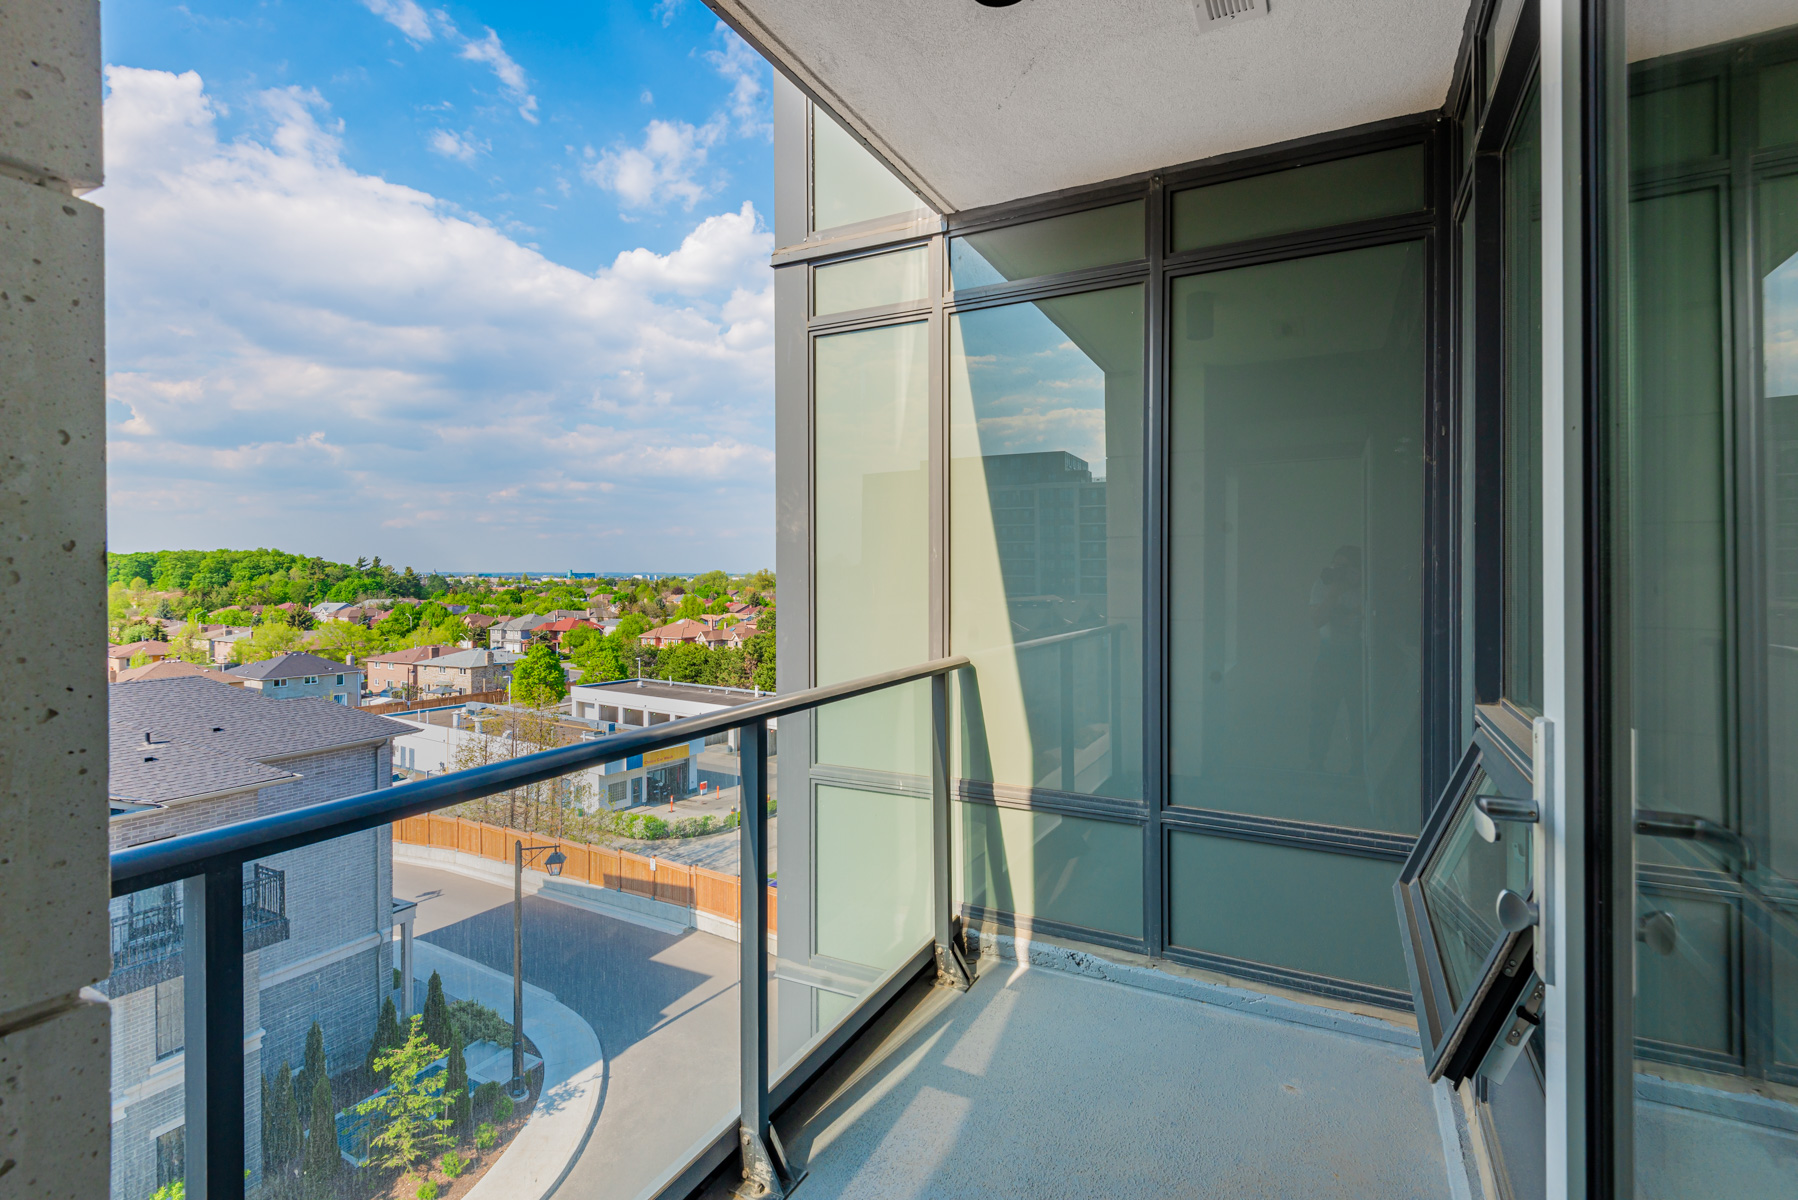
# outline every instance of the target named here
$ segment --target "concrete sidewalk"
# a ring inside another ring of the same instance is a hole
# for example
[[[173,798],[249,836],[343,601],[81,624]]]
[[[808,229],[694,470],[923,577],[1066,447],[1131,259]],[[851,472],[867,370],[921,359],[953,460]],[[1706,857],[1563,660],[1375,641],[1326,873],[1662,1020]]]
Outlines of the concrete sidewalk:
[[[551,1194],[579,1154],[599,1114],[605,1088],[606,1066],[599,1039],[589,1024],[544,989],[526,983],[524,1032],[535,1044],[544,1061],[544,1077],[539,1101],[514,1141],[467,1195],[467,1200],[541,1200]],[[449,998],[476,1000],[509,1018],[512,1011],[512,977],[421,940],[414,943],[414,969],[420,979],[438,971]]]

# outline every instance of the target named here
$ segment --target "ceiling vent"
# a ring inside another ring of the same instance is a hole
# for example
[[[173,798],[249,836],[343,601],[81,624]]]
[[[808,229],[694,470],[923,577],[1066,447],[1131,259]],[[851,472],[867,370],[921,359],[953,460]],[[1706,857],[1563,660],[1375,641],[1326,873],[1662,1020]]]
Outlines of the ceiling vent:
[[[1230,27],[1239,23],[1267,16],[1271,0],[1193,0],[1193,9],[1196,23],[1200,32],[1209,32]]]

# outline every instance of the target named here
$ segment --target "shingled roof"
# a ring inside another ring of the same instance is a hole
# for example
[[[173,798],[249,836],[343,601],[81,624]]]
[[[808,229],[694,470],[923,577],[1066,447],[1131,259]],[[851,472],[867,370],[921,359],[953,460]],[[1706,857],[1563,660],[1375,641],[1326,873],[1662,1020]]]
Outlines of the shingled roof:
[[[185,677],[109,686],[110,746],[109,794],[111,798],[154,804],[268,785],[299,777],[278,765],[284,759],[409,733],[412,727],[320,698],[277,700],[200,677]]]
[[[249,679],[282,679],[340,673],[361,669],[305,652],[289,652],[265,660],[237,665],[230,668],[233,674]]]

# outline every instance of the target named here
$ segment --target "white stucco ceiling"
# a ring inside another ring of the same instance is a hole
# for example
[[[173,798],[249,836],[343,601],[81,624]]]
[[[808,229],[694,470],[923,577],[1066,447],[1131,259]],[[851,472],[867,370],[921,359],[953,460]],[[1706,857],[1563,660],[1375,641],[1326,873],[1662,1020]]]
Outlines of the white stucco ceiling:
[[[1191,0],[1029,0],[998,10],[965,0],[707,0],[776,65],[821,100],[941,212],[959,211],[1440,107],[1445,100],[1468,7],[1467,0],[1274,0],[1266,17],[1202,33]]]

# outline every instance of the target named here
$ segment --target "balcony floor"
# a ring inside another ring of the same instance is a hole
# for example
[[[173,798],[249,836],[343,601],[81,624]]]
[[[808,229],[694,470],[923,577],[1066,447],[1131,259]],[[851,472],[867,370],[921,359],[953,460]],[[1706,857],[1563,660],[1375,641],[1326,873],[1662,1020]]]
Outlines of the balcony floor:
[[[1427,1198],[1445,1200],[1465,1188],[1451,1189],[1436,1099],[1415,1050],[1130,986],[989,958],[974,989],[960,999],[939,990],[891,1036],[877,1062],[844,1084],[789,1141],[792,1154],[810,1172],[796,1193],[803,1198],[1178,1197]]]

